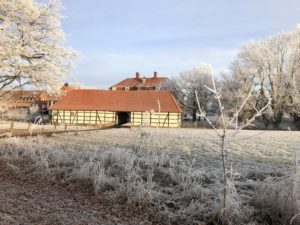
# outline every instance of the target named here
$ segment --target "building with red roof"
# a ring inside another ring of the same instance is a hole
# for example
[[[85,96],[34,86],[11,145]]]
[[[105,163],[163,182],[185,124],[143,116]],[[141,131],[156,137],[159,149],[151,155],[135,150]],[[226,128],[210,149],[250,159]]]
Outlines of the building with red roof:
[[[122,91],[104,90],[80,89],[70,91],[55,104],[49,108],[52,112],[52,122],[56,124],[96,125],[103,126],[107,124],[115,125],[122,124],[129,124],[132,126],[137,126],[145,124],[155,127],[179,127],[181,123],[181,116],[182,110],[173,95],[168,91],[155,91],[151,90],[145,91]]]
[[[4,108],[9,109],[25,109],[29,110],[30,108],[35,107],[41,112],[47,113],[48,107],[56,103],[61,96],[57,95],[56,96],[50,95],[45,91],[39,90],[12,90],[14,91],[7,92],[4,96],[3,98],[5,99],[4,104]],[[70,84],[66,83],[62,86],[61,90],[61,94],[59,95],[64,95],[70,91],[76,89],[72,86],[68,86]]]
[[[39,110],[46,110],[51,104],[52,99],[51,98],[45,91],[39,91],[19,90],[15,90],[17,91],[12,91],[8,93],[6,97],[7,99],[6,106],[8,109],[19,108],[23,108],[38,107]]]
[[[166,89],[166,85],[169,80],[169,78],[165,77],[158,77],[158,73],[156,72],[155,71],[153,77],[141,77],[139,73],[137,72],[135,77],[133,78],[127,78],[118,83],[114,85],[109,89],[114,90],[124,90],[128,91],[145,90],[164,90]]]

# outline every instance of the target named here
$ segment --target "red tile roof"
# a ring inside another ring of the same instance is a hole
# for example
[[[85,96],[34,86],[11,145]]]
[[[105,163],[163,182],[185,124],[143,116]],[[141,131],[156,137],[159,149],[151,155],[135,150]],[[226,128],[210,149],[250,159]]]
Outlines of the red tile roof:
[[[29,99],[36,100],[40,99],[40,98],[43,93],[43,91],[37,91],[21,90],[15,90],[17,91],[12,91],[8,93],[8,97],[12,100],[16,100],[16,101],[24,99]]]
[[[160,112],[183,112],[176,100],[169,91],[141,91],[137,92],[129,91],[120,91],[102,90],[80,89],[71,91],[64,97],[55,104],[48,109],[55,110],[89,110],[110,111],[141,112],[150,111],[152,108],[155,112],[159,112],[158,105],[158,99],[160,103]]]
[[[168,81],[169,79],[166,77],[154,77],[150,78],[129,78],[125,79],[122,81],[112,86],[112,88],[115,87],[154,87],[159,86]],[[145,79],[144,83],[143,80],[143,79]]]
[[[8,92],[6,95],[10,102],[25,101],[46,101],[51,100],[56,97],[48,95],[46,91],[33,90],[13,90],[15,91]]]

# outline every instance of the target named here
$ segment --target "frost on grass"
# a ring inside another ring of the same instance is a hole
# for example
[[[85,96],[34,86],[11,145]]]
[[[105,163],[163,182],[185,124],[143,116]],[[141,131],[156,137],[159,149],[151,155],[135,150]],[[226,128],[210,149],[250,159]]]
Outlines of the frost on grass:
[[[96,194],[104,196],[112,201],[145,211],[151,214],[163,216],[172,224],[190,224],[204,222],[212,224],[219,224],[219,216],[222,197],[222,173],[220,169],[221,160],[218,154],[218,141],[210,130],[150,129],[134,130],[115,129],[89,133],[82,133],[78,136],[67,134],[46,138],[39,137],[28,139],[8,138],[1,141],[0,151],[1,159],[6,161],[17,171],[32,173],[54,180],[74,185],[90,185]],[[288,134],[284,132],[270,132],[260,133],[256,131],[242,131],[240,135],[234,137],[228,145],[231,154],[228,159],[232,167],[227,203],[227,212],[229,224],[260,224],[277,223],[286,224],[296,211],[291,201],[287,197],[289,188],[284,184],[285,178],[291,171],[293,154],[290,150]],[[287,199],[287,208],[282,208],[281,202]]]

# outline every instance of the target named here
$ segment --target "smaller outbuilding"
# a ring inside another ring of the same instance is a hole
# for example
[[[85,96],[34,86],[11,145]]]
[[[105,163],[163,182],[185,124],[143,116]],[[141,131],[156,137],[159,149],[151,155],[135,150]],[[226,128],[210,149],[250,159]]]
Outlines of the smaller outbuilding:
[[[37,107],[39,111],[42,111],[47,109],[55,100],[44,91],[39,91],[19,90],[15,90],[17,91],[12,91],[7,94],[6,99],[6,107],[9,109],[28,109],[32,107]]]
[[[57,103],[50,107],[52,118],[52,123],[57,124],[91,125],[102,126],[127,124],[131,126],[148,125],[154,127],[180,127],[182,110],[177,101],[169,91],[127,91],[98,90],[84,89],[74,90],[67,93],[65,97],[61,98]]]

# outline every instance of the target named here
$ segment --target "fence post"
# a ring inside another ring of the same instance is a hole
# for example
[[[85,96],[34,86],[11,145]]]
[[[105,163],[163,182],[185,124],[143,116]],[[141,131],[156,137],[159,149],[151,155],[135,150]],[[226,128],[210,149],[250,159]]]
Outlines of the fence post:
[[[32,124],[30,121],[28,124],[28,129],[27,129],[31,137],[33,130]]]
[[[9,132],[12,133],[14,129],[14,121],[11,121]]]

